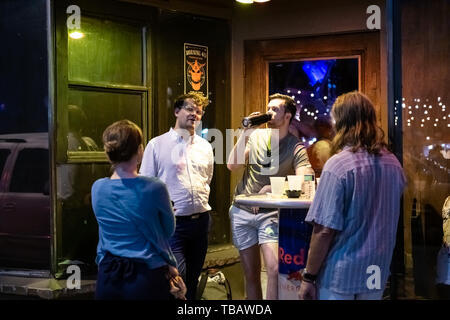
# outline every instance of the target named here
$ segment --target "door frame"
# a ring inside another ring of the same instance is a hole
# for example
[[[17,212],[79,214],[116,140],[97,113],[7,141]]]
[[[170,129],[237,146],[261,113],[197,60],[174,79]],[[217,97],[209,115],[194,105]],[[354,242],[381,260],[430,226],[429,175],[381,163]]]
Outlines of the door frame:
[[[359,57],[359,90],[367,95],[374,104],[378,121],[381,123],[381,113],[380,48],[380,34],[378,30],[374,32],[365,32],[312,36],[293,38],[250,40],[245,41],[244,46],[245,53],[244,64],[245,115],[257,111],[264,111],[268,101],[268,90],[269,86],[268,73],[268,63],[276,61],[292,61],[326,59],[333,58]]]

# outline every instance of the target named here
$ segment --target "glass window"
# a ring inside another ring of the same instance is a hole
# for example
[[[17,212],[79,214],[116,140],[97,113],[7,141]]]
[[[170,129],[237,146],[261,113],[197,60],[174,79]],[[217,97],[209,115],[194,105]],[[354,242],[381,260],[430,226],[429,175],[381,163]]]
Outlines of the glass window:
[[[143,107],[142,94],[104,92],[70,89],[69,94],[68,119],[69,126],[68,135],[68,151],[103,151],[102,136],[103,131],[112,123],[121,119],[127,119],[142,127],[142,118],[141,111]]]
[[[408,182],[403,197],[404,221],[405,296],[409,299],[420,297],[427,299],[450,299],[450,216],[449,212],[450,194],[450,115],[448,107],[450,103],[449,76],[448,68],[450,61],[448,53],[450,33],[448,22],[450,18],[447,1],[432,1],[433,5],[416,0],[401,1],[401,33],[402,97],[395,102],[395,126],[401,126],[403,149],[403,165]],[[397,121],[397,116],[401,112],[402,122]]]
[[[143,81],[142,54],[142,28],[109,20],[89,18],[83,15],[81,19],[81,30],[77,30],[82,37],[78,39],[73,33],[69,33],[68,42],[68,61],[69,81],[75,81],[120,84],[138,85],[142,85]]]
[[[45,193],[49,179],[49,153],[47,149],[35,148],[30,148],[21,150],[16,161],[10,185],[10,192],[27,193]]]
[[[282,93],[290,96],[297,102],[297,113],[294,124],[299,132],[300,137],[307,143],[313,143],[317,138],[319,134],[314,127],[315,120],[322,119],[329,119],[331,107],[337,97],[342,94],[348,92],[358,89],[359,76],[358,69],[358,58],[353,58],[303,61],[287,62],[275,62],[269,63],[269,95],[276,93]]]
[[[61,246],[61,254],[65,257],[69,257],[74,260],[80,260],[91,266],[96,270],[96,266],[94,262],[96,254],[96,245],[98,242],[98,227],[92,207],[91,200],[91,187],[96,180],[111,175],[111,165],[109,164],[66,164],[57,166],[57,195],[58,207],[61,210],[59,214],[61,226],[61,231],[58,235]]]
[[[7,159],[10,153],[10,150],[6,149],[0,149],[0,178],[1,178],[4,166],[5,166],[6,162]]]
[[[359,57],[332,59],[286,62],[275,62],[269,63],[269,95],[279,93],[291,96],[297,104],[297,113],[290,126],[290,132],[300,138],[307,148],[309,158],[317,177],[320,177],[323,166],[330,155],[331,147],[331,141],[334,135],[331,122],[330,111],[334,102],[339,95],[358,89],[359,85]]]

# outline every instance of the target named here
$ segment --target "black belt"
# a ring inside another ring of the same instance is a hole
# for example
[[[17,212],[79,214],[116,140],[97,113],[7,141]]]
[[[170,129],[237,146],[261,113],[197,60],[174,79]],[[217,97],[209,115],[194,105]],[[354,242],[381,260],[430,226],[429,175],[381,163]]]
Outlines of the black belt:
[[[209,212],[205,212],[201,213],[196,213],[191,215],[183,216],[176,216],[176,220],[186,221],[195,220],[200,218],[204,215],[208,213]]]

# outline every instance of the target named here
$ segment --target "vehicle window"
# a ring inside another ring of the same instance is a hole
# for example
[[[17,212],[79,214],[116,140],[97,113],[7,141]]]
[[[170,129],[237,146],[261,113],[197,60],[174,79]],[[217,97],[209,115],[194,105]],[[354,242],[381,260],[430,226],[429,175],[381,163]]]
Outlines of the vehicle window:
[[[10,186],[10,192],[31,193],[43,193],[45,189],[45,185],[49,180],[49,153],[47,149],[37,148],[30,148],[21,150],[16,161]]]
[[[3,170],[4,167],[7,159],[10,153],[10,150],[8,149],[0,149],[0,178],[1,178]]]

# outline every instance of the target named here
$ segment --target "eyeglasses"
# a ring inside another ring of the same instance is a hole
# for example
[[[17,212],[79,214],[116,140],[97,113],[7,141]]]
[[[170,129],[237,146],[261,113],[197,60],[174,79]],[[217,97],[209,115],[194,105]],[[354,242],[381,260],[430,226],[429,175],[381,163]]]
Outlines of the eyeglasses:
[[[204,115],[205,111],[195,108],[191,106],[182,106],[182,108],[186,110],[186,111],[190,113],[194,113],[199,116],[202,117]]]

